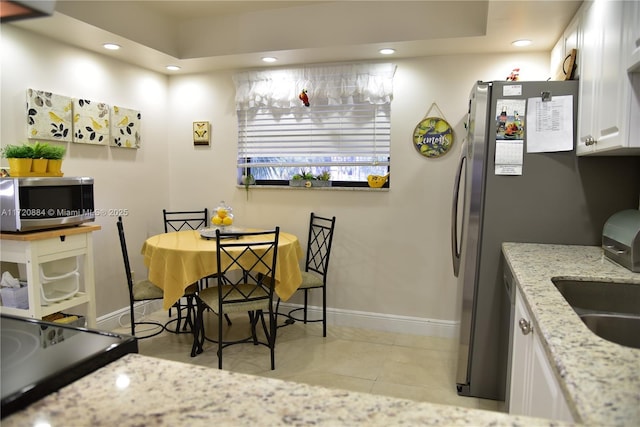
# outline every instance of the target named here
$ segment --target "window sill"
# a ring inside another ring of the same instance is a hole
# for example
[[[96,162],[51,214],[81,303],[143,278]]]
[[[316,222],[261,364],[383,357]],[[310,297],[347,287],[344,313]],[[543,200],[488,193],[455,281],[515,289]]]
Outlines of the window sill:
[[[300,191],[354,191],[377,192],[388,192],[391,188],[382,188],[360,187],[309,187],[311,188],[303,187],[297,187],[285,185],[249,185],[249,191],[254,190],[262,190],[266,189],[283,190],[281,189]],[[236,187],[240,189],[245,190],[245,185],[237,185]]]

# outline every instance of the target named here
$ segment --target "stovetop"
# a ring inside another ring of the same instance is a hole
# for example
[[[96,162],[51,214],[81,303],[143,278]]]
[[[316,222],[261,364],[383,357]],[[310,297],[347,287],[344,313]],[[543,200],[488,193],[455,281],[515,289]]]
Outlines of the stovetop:
[[[1,408],[1,417],[3,418],[70,383],[127,354],[138,352],[137,342],[134,337],[87,329],[7,315],[1,315],[0,320],[1,331],[0,386],[2,399]]]

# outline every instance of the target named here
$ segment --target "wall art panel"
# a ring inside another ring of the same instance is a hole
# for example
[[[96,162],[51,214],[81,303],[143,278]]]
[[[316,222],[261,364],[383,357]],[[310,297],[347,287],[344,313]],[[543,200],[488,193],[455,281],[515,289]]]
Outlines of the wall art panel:
[[[78,143],[101,145],[107,145],[109,140],[109,105],[84,99],[73,99],[73,142]]]
[[[27,114],[28,138],[69,142],[72,140],[72,98],[44,91],[32,89],[27,89]]]
[[[140,125],[141,115],[139,111],[134,110],[117,106],[113,106],[111,112],[111,145],[114,146],[124,148],[132,148],[136,149],[140,148]]]

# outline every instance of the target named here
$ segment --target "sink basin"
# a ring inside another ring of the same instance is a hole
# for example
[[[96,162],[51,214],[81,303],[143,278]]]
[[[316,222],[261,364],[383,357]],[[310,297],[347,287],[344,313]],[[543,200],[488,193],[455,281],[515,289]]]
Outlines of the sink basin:
[[[592,332],[604,339],[626,346],[640,349],[640,316],[615,315],[607,314],[586,314],[581,316],[582,320]]]
[[[583,281],[559,279],[551,279],[555,286],[589,329],[602,338],[626,346],[640,349],[640,294],[640,284],[591,281]]]

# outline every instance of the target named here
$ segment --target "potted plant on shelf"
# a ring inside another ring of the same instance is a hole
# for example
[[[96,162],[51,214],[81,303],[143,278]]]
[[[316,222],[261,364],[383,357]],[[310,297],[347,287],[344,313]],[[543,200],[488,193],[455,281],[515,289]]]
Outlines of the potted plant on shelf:
[[[249,198],[249,194],[250,186],[255,184],[255,179],[253,175],[247,171],[245,171],[245,172],[241,177],[241,183],[244,185],[246,193],[247,201]]]
[[[309,171],[301,170],[299,174],[295,174],[289,182],[289,186],[300,187],[306,187],[308,188],[312,186],[312,182],[316,179],[314,175]]]
[[[31,172],[32,156],[32,146],[25,144],[20,145],[7,145],[2,150],[2,156],[8,159],[10,171],[10,175],[15,176],[26,176]]]
[[[62,160],[66,152],[66,148],[64,146],[54,145],[48,145],[43,151],[43,155],[48,161],[47,168],[46,172],[55,175],[61,175],[61,170]]]
[[[44,175],[47,170],[48,159],[44,157],[44,153],[50,145],[47,143],[43,143],[36,141],[31,145],[32,151],[32,162],[31,171],[39,175]]]
[[[331,186],[330,176],[330,172],[328,170],[324,170],[321,174],[317,175],[315,181],[312,182],[312,186],[322,187],[326,187]]]

